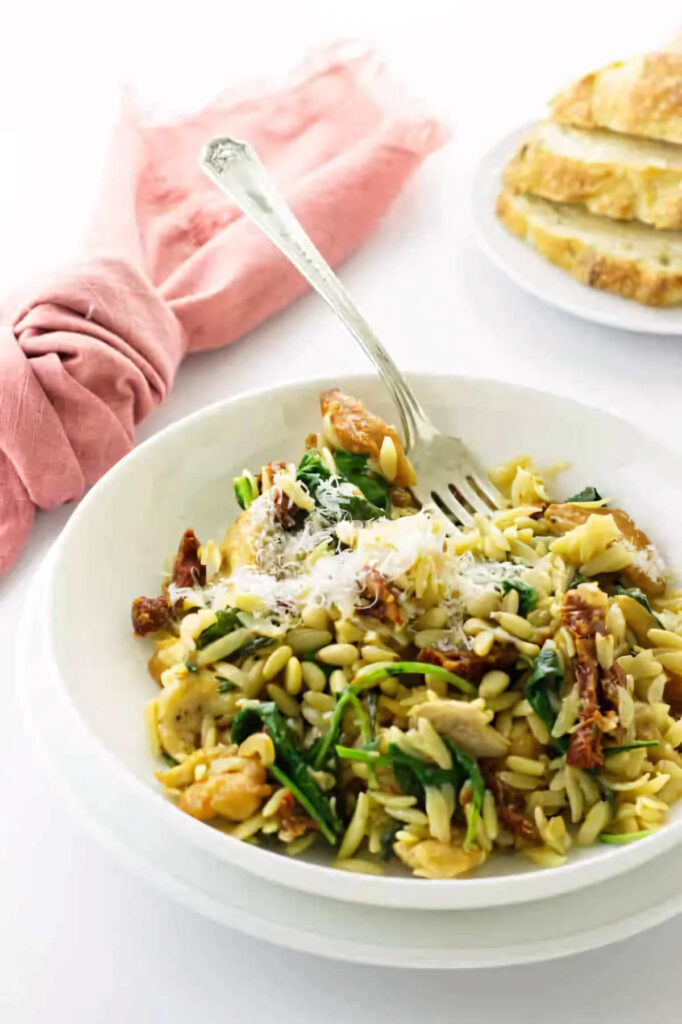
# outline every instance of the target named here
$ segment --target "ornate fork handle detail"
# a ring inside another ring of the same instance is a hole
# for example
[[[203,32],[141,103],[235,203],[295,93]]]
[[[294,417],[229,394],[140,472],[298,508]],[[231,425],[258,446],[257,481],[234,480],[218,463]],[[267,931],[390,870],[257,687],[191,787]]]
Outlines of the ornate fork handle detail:
[[[218,138],[204,146],[201,163],[204,170],[263,231],[280,250],[290,259],[305,278],[345,323],[376,368],[398,407],[407,449],[413,448],[417,440],[428,441],[437,434],[408,383],[352,300],[349,294],[305,233],[249,144],[229,138]]]

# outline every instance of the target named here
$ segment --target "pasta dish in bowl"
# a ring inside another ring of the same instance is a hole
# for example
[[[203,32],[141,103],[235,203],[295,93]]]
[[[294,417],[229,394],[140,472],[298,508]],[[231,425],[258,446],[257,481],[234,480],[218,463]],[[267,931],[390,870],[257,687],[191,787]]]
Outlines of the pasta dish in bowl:
[[[160,691],[146,704],[145,719],[161,789],[185,814],[257,847],[299,856],[313,847],[333,867],[376,876],[401,872],[437,880],[472,876],[515,858],[540,868],[561,868],[581,847],[630,845],[655,835],[682,791],[682,594],[670,587],[665,563],[652,541],[617,502],[589,485],[570,497],[560,496],[560,465],[540,470],[529,454],[514,457],[490,471],[491,479],[507,499],[506,507],[458,528],[434,506],[417,507],[410,491],[416,476],[394,429],[350,396],[332,387],[321,394],[322,425],[302,443],[298,459],[254,465],[234,479],[234,493],[242,510],[220,539],[200,538],[187,528],[164,576],[161,594],[132,601],[134,632],[154,639],[148,668]]]

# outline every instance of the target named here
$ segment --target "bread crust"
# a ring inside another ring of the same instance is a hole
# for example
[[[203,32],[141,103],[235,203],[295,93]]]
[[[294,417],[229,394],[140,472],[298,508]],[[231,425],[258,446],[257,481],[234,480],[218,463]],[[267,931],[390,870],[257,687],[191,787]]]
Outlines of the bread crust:
[[[645,54],[626,61],[613,63],[598,71],[588,74],[555,96],[549,105],[553,120],[586,128],[601,127],[617,132],[678,143],[682,143],[682,52]]]
[[[565,270],[583,284],[611,292],[647,305],[667,306],[682,303],[682,273],[667,267],[655,265],[636,258],[596,248],[578,234],[563,234],[551,231],[551,226],[543,224],[527,215],[511,192],[502,192],[497,200],[496,211],[499,218],[512,232],[527,241],[551,262]]]
[[[676,169],[643,164],[627,164],[589,160],[554,151],[541,137],[531,137],[507,165],[504,172],[505,187],[512,192],[537,195],[556,202],[583,204],[592,213],[614,219],[635,219],[662,229],[682,229],[682,167]]]

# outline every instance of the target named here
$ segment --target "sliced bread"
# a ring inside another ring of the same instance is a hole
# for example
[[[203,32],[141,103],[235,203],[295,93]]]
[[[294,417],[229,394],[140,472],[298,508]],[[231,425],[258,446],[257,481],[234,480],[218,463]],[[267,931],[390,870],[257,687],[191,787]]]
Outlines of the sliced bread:
[[[660,228],[682,228],[682,146],[621,135],[602,130],[589,130],[547,122],[538,125],[505,169],[504,180],[507,189],[514,192],[529,193],[559,202],[582,203],[593,213],[616,219],[636,219]]]
[[[680,143],[682,139],[682,52],[645,54],[623,62],[614,63],[600,70],[587,75],[558,94],[550,104],[551,116],[556,121],[586,128],[602,127],[617,132]]]
[[[662,232],[636,222],[617,222],[585,212],[581,207],[552,203],[540,198],[505,191],[497,198],[497,214],[509,229],[532,245],[546,258],[570,273],[582,283],[654,306],[673,305],[682,302],[682,232]]]

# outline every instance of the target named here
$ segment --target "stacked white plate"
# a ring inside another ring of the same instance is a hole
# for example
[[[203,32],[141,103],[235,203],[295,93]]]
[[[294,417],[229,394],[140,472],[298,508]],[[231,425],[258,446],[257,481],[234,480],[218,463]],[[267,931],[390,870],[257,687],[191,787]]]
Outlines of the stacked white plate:
[[[682,306],[656,307],[643,305],[615,294],[582,284],[565,271],[549,261],[526,242],[510,232],[495,214],[496,200],[501,191],[504,167],[530,133],[534,125],[529,123],[500,140],[484,155],[474,173],[471,204],[473,226],[480,246],[499,269],[525,291],[550,304],[575,316],[608,326],[639,332],[668,335],[682,335]]]
[[[140,711],[152,685],[144,673],[144,645],[131,637],[127,619],[130,597],[153,587],[156,567],[183,527],[194,524],[200,536],[218,535],[231,513],[225,497],[234,472],[279,456],[292,457],[316,419],[316,394],[327,382],[314,381],[235,399],[183,421],[141,446],[96,486],[73,517],[29,596],[21,643],[24,679],[21,688],[38,747],[55,771],[69,802],[84,816],[106,846],[175,899],[202,914],[250,934],[300,950],[365,963],[417,967],[465,967],[503,965],[550,958],[608,943],[663,921],[681,911],[682,820],[678,811],[669,825],[650,839],[623,849],[596,848],[552,873],[524,867],[512,875],[446,883],[347,875],[243,845],[181,814],[154,791],[152,758],[146,751]],[[558,397],[496,383],[424,375],[415,385],[440,426],[464,436],[486,462],[522,450],[534,450],[541,462],[567,456],[574,464],[565,487],[602,482],[675,557],[674,511],[682,499],[682,469],[670,453],[622,421]],[[371,377],[333,382],[364,397],[372,408],[389,413],[378,383]],[[646,509],[646,482],[656,483],[657,510]],[[46,624],[37,638],[35,622]]]

